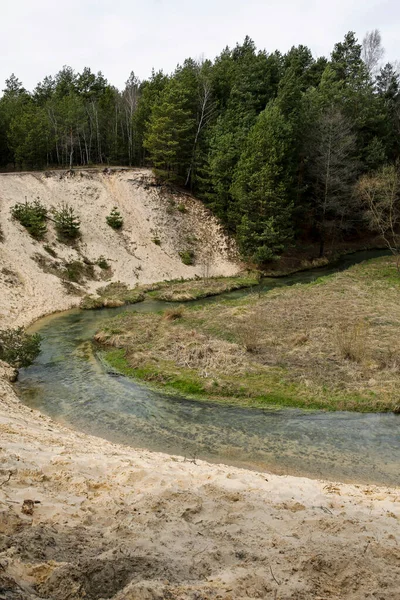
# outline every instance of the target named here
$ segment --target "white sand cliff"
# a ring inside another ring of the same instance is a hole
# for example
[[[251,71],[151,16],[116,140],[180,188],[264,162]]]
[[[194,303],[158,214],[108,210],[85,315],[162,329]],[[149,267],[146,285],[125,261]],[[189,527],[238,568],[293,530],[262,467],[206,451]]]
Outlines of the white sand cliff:
[[[119,600],[218,600],[257,598],[284,600],[398,600],[400,596],[400,489],[345,484],[260,473],[197,461],[121,446],[71,430],[20,403],[9,381],[14,373],[4,363],[0,365],[0,600],[24,600],[43,597],[48,600],[108,599]],[[200,203],[186,196],[178,201],[187,204],[187,213],[171,214],[165,194],[150,185],[152,177],[145,171],[123,171],[113,174],[86,173],[72,177],[31,174],[0,176],[0,222],[5,238],[0,245],[0,328],[30,323],[39,316],[77,304],[80,296],[67,294],[59,278],[43,271],[31,257],[36,252],[44,253],[42,245],[30,239],[24,229],[10,219],[9,208],[17,201],[38,197],[49,206],[66,199],[81,215],[85,255],[92,261],[102,254],[112,262],[115,279],[131,284],[202,274],[201,247],[197,267],[185,267],[178,256],[188,230],[211,245],[213,273],[228,275],[238,271],[228,244],[218,225]],[[127,219],[124,235],[114,233],[103,221],[115,203]],[[75,253],[56,244],[58,257]],[[155,228],[162,246],[152,243]],[[86,289],[94,289],[102,283],[88,282]]]

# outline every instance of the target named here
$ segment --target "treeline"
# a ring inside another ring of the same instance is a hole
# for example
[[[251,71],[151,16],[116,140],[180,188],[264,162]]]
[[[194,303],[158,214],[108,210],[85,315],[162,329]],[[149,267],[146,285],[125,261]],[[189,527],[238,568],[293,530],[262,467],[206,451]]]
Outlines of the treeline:
[[[379,31],[367,33],[361,45],[351,31],[334,47],[330,57],[314,59],[307,46],[292,47],[286,54],[258,51],[249,37],[232,49],[227,48],[213,61],[197,62],[189,58],[168,77],[160,71],[141,83],[132,73],[122,92],[111,86],[100,72],[96,75],[86,68],[80,75],[66,66],[54,77],[47,77],[29,94],[15,76],[10,76],[0,102],[0,166],[14,165],[18,168],[103,164],[152,165],[160,177],[192,190],[206,202],[236,236],[243,254],[258,263],[265,263],[302,237],[319,240],[321,256],[327,243],[359,227],[364,215],[356,191],[363,177],[372,176],[398,161],[400,150],[400,97],[399,76],[393,63],[381,66],[383,52]]]

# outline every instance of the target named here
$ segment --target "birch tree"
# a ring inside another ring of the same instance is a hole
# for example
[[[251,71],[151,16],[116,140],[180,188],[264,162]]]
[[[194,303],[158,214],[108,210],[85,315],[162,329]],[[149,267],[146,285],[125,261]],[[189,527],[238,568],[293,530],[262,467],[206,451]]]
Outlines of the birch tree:
[[[306,141],[308,161],[308,174],[311,180],[313,203],[313,209],[320,240],[320,256],[324,256],[326,238],[328,229],[334,229],[339,221],[342,225],[350,209],[349,198],[354,180],[356,168],[354,157],[355,147],[355,139],[348,121],[336,107],[332,106],[321,113]]]
[[[192,156],[187,175],[185,185],[187,187],[191,181],[196,161],[196,154],[200,136],[203,130],[211,120],[216,110],[216,104],[212,98],[212,87],[210,82],[207,78],[202,77],[199,83],[198,104],[197,125],[193,145]]]
[[[385,53],[385,51],[382,45],[381,35],[378,29],[366,33],[363,39],[362,50],[362,59],[367,69],[370,76],[374,76]]]
[[[400,272],[400,176],[398,167],[392,165],[383,167],[380,171],[373,174],[364,175],[359,181],[356,187],[357,196],[361,204],[365,210],[365,215],[371,229],[380,233],[388,248],[396,258],[396,266]]]

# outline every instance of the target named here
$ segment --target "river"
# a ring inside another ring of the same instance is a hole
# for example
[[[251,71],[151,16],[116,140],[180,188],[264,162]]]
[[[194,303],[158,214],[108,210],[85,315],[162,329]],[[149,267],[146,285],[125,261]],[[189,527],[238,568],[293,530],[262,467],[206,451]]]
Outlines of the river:
[[[21,370],[16,387],[21,400],[30,407],[40,410],[58,421],[88,433],[131,446],[185,456],[188,460],[205,459],[260,470],[350,482],[400,485],[400,415],[315,411],[273,407],[260,409],[234,406],[168,395],[126,378],[109,374],[89,341],[105,320],[127,308],[84,311],[76,309],[42,319],[32,328],[43,336],[42,352],[32,366]],[[357,262],[384,254],[384,251],[365,251],[346,256],[335,264],[282,278],[266,279],[259,285],[261,294],[279,286],[309,282],[321,276],[344,269]],[[155,312],[165,308],[168,303],[146,300],[127,309],[142,312]],[[226,299],[246,294],[248,290],[222,295]],[[219,298],[215,297],[198,302],[216,302]]]

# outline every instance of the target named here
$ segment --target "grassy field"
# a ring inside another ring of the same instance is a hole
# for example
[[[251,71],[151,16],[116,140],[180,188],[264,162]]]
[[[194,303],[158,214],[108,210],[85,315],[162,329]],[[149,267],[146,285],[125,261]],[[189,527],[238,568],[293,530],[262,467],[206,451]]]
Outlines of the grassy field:
[[[251,405],[275,404],[288,406],[363,411],[400,411],[400,278],[393,259],[385,257],[357,265],[344,272],[322,278],[311,284],[280,288],[264,294],[252,294],[238,300],[226,300],[204,306],[176,307],[159,314],[125,313],[112,320],[96,335],[96,339],[106,350],[107,361],[120,372],[183,394]]]

